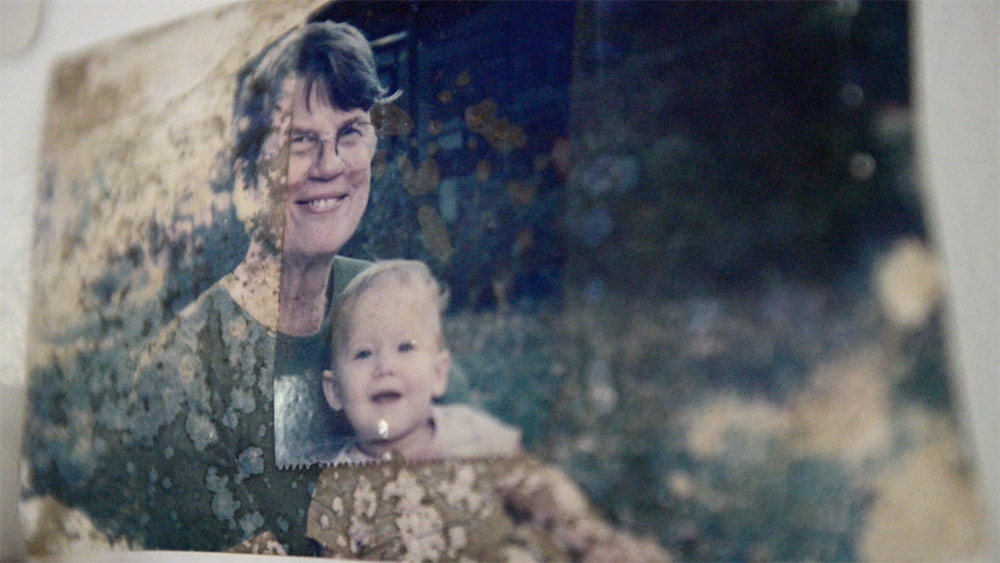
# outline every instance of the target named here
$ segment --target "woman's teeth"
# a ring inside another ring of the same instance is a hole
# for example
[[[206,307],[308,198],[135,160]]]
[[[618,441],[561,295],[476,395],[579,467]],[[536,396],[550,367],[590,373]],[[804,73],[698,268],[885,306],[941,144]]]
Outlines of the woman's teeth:
[[[311,200],[306,203],[308,207],[312,210],[317,211],[321,211],[326,210],[333,207],[341,198],[327,198],[321,199]]]

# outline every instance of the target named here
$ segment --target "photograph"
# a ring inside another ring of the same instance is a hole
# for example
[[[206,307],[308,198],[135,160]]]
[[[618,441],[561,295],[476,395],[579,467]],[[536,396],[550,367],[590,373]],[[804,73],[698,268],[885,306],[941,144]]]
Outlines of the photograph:
[[[30,556],[113,550],[188,550],[381,560],[696,561],[977,559],[989,548],[988,511],[956,387],[945,316],[949,298],[916,150],[911,3],[391,2],[238,2],[94,46],[59,60],[50,73],[34,223],[20,510]]]

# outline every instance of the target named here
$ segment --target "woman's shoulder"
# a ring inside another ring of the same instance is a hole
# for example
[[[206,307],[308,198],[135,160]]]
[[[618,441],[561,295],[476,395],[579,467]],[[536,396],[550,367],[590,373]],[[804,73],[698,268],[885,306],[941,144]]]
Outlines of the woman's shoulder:
[[[238,380],[243,398],[256,394],[258,375],[268,372],[274,357],[273,334],[242,310],[221,283],[216,283],[204,292],[161,329],[138,353],[131,382],[133,408],[140,423],[131,432],[146,443],[158,434],[163,426],[182,416],[198,450],[217,439],[219,421],[225,423],[224,414],[216,408],[231,396],[219,401],[224,389],[230,389]]]
[[[223,318],[241,317],[242,311],[220,279],[182,309],[171,321],[164,325],[154,337],[147,348],[161,348],[174,341],[181,335],[194,336],[201,333],[212,317]]]
[[[176,367],[189,368],[194,359],[207,354],[212,355],[221,353],[225,356],[233,356],[228,351],[240,350],[263,342],[269,334],[268,330],[241,308],[220,280],[211,286],[183,309],[154,335],[140,351],[136,362],[140,371],[152,365],[170,364]]]
[[[179,312],[175,320],[179,324],[188,324],[198,322],[204,318],[209,310],[223,308],[240,308],[225,285],[225,277],[213,284]]]

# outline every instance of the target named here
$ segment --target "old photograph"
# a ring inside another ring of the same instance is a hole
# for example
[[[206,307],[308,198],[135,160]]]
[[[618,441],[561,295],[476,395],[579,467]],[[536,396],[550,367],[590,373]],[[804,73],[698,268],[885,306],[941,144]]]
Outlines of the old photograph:
[[[34,556],[107,549],[224,551],[381,560],[868,560],[976,558],[986,541],[983,500],[954,391],[941,314],[947,300],[914,152],[908,3],[329,2],[236,3],[65,57],[52,70],[36,210],[21,510]]]

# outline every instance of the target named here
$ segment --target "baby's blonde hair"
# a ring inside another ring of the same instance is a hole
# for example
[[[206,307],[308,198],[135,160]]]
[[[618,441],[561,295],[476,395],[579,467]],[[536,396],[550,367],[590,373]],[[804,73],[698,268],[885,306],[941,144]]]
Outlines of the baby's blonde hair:
[[[425,263],[415,260],[392,259],[377,262],[356,276],[345,288],[335,303],[332,314],[331,349],[331,364],[335,365],[336,355],[341,346],[345,345],[351,329],[350,322],[361,296],[374,287],[381,281],[391,281],[403,285],[413,285],[418,291],[425,288],[434,301],[439,317],[447,307],[448,293],[435,278]],[[435,340],[441,348],[446,348],[439,322],[439,329]]]

